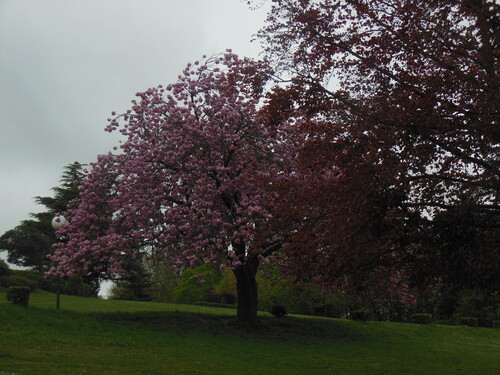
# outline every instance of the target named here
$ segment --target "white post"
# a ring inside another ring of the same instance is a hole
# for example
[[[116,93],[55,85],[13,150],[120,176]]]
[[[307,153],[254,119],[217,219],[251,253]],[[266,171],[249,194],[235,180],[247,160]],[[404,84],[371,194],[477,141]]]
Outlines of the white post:
[[[53,218],[51,223],[53,228],[57,231],[59,229],[64,225],[67,224],[67,220],[61,215],[58,214]],[[57,282],[56,303],[56,309],[57,311],[60,307],[60,281],[59,276]]]

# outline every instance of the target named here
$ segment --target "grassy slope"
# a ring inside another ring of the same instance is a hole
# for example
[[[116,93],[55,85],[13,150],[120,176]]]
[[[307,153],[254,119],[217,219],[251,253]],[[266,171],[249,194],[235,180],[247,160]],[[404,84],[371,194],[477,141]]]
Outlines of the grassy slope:
[[[275,318],[262,313],[259,326],[254,332],[234,327],[234,310],[167,304],[101,300],[62,296],[60,312],[54,309],[55,297],[50,294],[32,294],[29,309],[6,304],[4,293],[0,294],[0,375],[15,374],[256,374],[301,374],[350,374],[500,374],[500,330],[496,329],[370,322],[366,323],[332,319],[297,317]]]

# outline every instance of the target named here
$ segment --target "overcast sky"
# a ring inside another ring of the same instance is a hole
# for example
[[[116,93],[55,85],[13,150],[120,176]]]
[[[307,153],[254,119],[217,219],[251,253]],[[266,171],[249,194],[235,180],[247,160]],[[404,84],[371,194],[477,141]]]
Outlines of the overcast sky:
[[[174,82],[187,63],[231,48],[241,56],[258,57],[260,49],[256,42],[251,43],[252,35],[258,31],[265,17],[267,4],[256,10],[250,10],[244,0],[0,0],[0,235],[29,217],[29,213],[43,211],[44,207],[35,205],[33,196],[52,196],[51,188],[57,186],[64,166],[75,161],[86,163],[95,161],[98,154],[109,152],[119,139],[103,130],[112,111],[122,112],[129,108],[135,93],[157,85]]]

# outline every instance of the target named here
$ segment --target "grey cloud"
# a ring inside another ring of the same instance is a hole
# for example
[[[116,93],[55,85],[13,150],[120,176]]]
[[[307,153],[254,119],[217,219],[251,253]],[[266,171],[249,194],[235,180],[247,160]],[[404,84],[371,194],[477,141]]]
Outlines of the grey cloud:
[[[118,142],[118,138],[105,132],[106,119],[114,109],[119,112],[127,109],[136,92],[150,87],[175,81],[187,62],[199,59],[202,55],[220,52],[229,47],[242,55],[258,55],[258,45],[250,43],[251,35],[258,30],[265,14],[265,8],[254,12],[249,11],[244,1],[230,0],[71,0],[0,0],[0,234],[16,225],[31,212],[39,211],[32,200],[34,196],[51,194],[50,188],[57,185],[63,167],[74,161],[86,163],[94,161],[97,155],[108,151]]]

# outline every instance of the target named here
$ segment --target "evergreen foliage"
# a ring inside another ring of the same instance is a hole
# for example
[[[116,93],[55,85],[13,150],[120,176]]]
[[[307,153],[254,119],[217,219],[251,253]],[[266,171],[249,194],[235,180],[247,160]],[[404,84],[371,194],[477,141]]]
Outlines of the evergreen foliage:
[[[9,267],[5,261],[0,259],[0,277],[9,276],[11,273],[11,271]]]
[[[110,299],[146,301],[151,300],[150,292],[151,282],[151,274],[140,259],[133,259],[135,260],[130,260],[124,268],[126,271],[119,279],[115,280],[115,284],[111,290]]]
[[[410,318],[411,322],[419,324],[428,324],[432,323],[433,319],[432,315],[430,314],[420,313],[422,314],[412,314]]]
[[[351,319],[354,320],[362,321],[366,321],[370,320],[370,315],[367,311],[363,310],[354,310],[356,311],[351,311],[350,316]]]
[[[56,238],[54,230],[51,225],[51,221],[56,214],[64,212],[70,202],[78,197],[78,182],[84,178],[83,165],[77,162],[75,162],[66,166],[60,180],[61,185],[53,188],[54,193],[54,197],[43,197],[39,196],[35,197],[35,201],[40,205],[45,206],[46,210],[42,212],[29,214],[33,219],[24,220],[16,227],[5,232],[0,238],[0,251],[7,251],[8,255],[7,259],[9,263],[33,269],[41,273],[46,272],[49,268],[51,263],[47,256],[53,253],[52,245],[56,242]]]
[[[83,296],[97,296],[99,288],[99,280],[92,275],[81,276],[77,275],[59,280],[53,277],[44,279],[43,274],[51,267],[51,262],[48,257],[53,251],[53,244],[58,240],[51,224],[53,217],[57,214],[64,213],[70,202],[74,203],[78,200],[79,190],[79,184],[85,176],[84,165],[78,162],[74,162],[64,167],[60,181],[60,185],[53,188],[54,196],[50,197],[37,196],[34,201],[45,207],[46,211],[30,214],[32,219],[24,220],[16,227],[5,232],[0,238],[0,251],[7,251],[7,260],[14,265],[29,268],[29,270],[9,270],[5,262],[0,263],[0,286],[28,286],[31,290],[42,289],[54,292],[58,290],[64,293]]]
[[[479,325],[479,323],[478,318],[474,317],[460,317],[457,319],[457,323],[460,325],[464,325],[472,327],[478,327]]]

